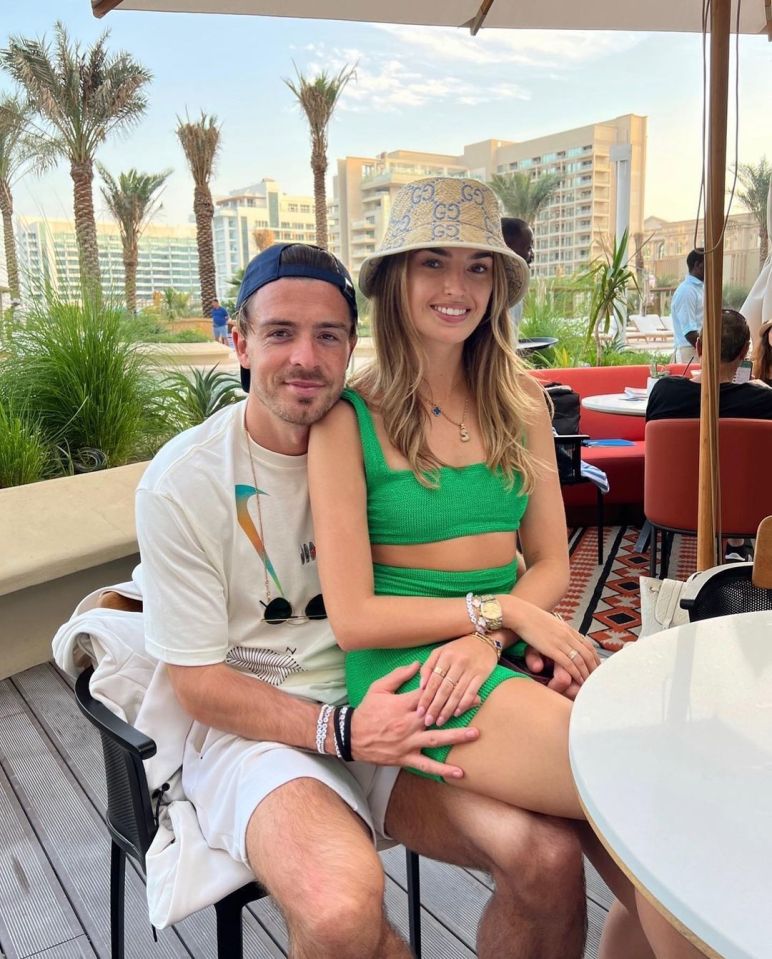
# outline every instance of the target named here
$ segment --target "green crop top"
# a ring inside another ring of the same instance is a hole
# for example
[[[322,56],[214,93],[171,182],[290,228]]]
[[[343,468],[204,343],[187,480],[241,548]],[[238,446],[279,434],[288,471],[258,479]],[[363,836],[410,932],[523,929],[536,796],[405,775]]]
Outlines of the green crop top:
[[[370,541],[375,545],[405,545],[434,542],[483,533],[517,530],[527,505],[528,495],[521,492],[521,478],[517,477],[509,490],[501,470],[492,473],[484,462],[457,468],[445,466],[439,469],[439,487],[427,488],[420,484],[410,469],[393,470],[386,462],[370,412],[363,398],[354,390],[346,389],[341,396],[353,406],[356,413],[362,445],[367,487],[367,506]]]

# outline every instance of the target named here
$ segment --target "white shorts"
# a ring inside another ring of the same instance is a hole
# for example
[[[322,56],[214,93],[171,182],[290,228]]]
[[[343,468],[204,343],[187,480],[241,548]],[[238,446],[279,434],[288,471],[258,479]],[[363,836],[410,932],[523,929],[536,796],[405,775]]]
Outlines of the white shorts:
[[[345,763],[332,756],[325,756],[277,743],[253,741],[215,730],[194,721],[185,746],[182,781],[184,792],[194,805],[203,834],[209,846],[224,849],[236,860],[247,864],[246,847],[246,830],[252,814],[263,799],[278,787],[298,778],[310,778],[323,783],[338,795],[364,822],[370,830],[377,848],[386,848],[394,843],[386,836],[384,825],[387,806],[400,768],[359,762]]]

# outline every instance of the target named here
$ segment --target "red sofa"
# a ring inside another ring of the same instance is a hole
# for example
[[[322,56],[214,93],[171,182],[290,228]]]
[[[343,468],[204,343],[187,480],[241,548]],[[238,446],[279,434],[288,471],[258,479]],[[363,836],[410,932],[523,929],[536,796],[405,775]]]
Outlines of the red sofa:
[[[595,439],[619,438],[633,441],[633,446],[605,447],[585,447],[582,451],[582,459],[600,468],[608,475],[610,489],[604,500],[607,505],[631,505],[642,509],[644,484],[644,448],[645,418],[641,416],[626,416],[595,412],[582,407],[580,415],[580,431]],[[548,369],[533,370],[533,375],[543,383],[555,382],[571,386],[582,398],[592,395],[624,392],[625,387],[645,387],[650,371],[649,366],[610,366]],[[590,483],[562,488],[566,508],[593,507],[596,501],[595,487]],[[666,367],[669,373],[680,374],[686,368],[681,364],[671,364]]]

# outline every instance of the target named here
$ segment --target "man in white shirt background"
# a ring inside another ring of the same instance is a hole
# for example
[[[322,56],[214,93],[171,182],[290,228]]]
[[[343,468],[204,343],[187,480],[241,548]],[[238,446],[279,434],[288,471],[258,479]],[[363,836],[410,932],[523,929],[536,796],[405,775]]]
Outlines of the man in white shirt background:
[[[677,288],[672,298],[671,307],[674,335],[674,343],[678,362],[687,363],[696,357],[696,343],[702,329],[704,313],[704,248],[695,248],[687,256],[688,275]]]

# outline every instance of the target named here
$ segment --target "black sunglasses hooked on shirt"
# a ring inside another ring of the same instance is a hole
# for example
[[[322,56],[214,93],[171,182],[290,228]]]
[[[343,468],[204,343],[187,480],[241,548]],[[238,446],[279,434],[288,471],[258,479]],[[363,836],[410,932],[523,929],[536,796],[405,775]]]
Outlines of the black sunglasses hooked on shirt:
[[[271,600],[267,605],[261,601],[265,611],[263,617],[264,621],[273,625],[286,622],[297,625],[309,621],[326,619],[327,617],[322,594],[318,594],[311,599],[306,606],[303,614],[294,615],[291,604],[284,597],[278,597]]]

